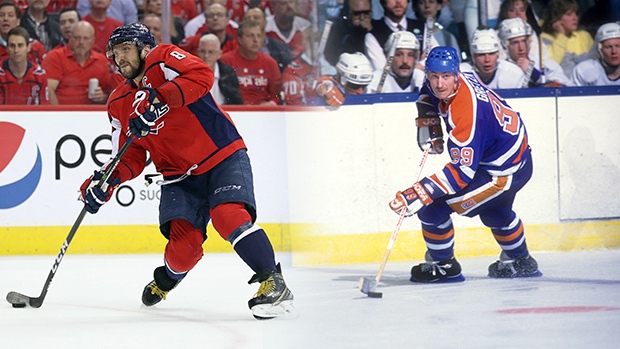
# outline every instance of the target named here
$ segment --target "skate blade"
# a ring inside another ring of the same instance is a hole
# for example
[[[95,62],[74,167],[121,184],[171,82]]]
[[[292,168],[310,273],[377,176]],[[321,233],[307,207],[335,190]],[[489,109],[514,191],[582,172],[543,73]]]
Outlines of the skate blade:
[[[266,320],[276,318],[283,318],[285,319],[297,317],[297,313],[293,305],[293,300],[286,300],[288,301],[283,301],[276,305],[270,304],[264,304],[256,305],[251,308],[254,317],[259,320]]]

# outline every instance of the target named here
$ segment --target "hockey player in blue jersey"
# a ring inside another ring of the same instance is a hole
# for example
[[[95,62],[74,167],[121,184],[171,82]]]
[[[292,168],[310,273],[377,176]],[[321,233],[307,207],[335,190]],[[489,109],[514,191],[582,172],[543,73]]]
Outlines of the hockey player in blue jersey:
[[[421,148],[430,147],[430,153],[443,153],[443,135],[439,117],[444,120],[448,134],[447,151],[451,160],[442,170],[415,183],[411,188],[397,192],[396,197],[390,204],[390,208],[399,214],[406,209],[406,217],[417,213],[422,225],[422,232],[427,247],[426,262],[412,267],[411,282],[456,282],[465,280],[460,265],[454,256],[454,228],[450,217],[453,212],[470,217],[479,216],[483,224],[491,229],[492,234],[502,250],[499,259],[488,267],[488,276],[495,278],[531,277],[541,275],[536,262],[529,254],[524,233],[524,225],[512,208],[516,193],[531,179],[533,166],[525,127],[518,113],[494,92],[486,87],[470,72],[460,72],[457,51],[450,47],[438,46],[430,51],[425,64],[426,80],[422,88],[417,102],[418,114],[416,121],[418,128],[418,142]]]

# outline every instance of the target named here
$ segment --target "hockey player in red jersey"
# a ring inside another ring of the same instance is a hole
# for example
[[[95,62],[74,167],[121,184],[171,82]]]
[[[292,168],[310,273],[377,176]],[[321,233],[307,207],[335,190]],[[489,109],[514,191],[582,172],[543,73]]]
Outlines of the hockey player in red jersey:
[[[273,248],[264,230],[255,223],[256,213],[251,167],[244,142],[229,115],[216,104],[209,91],[214,82],[213,70],[198,58],[170,44],[155,45],[153,37],[146,26],[140,23],[117,27],[110,37],[107,52],[127,80],[113,91],[108,100],[108,114],[113,130],[112,135],[114,154],[128,136],[136,137],[108,181],[110,190],[104,192],[93,184],[102,178],[99,170],[81,186],[82,196],[88,212],[95,214],[119,184],[140,175],[146,165],[148,152],[158,172],[162,174],[159,215],[161,233],[168,239],[164,254],[164,265],[154,269],[154,279],[144,287],[142,298],[143,305],[153,306],[162,300],[202,258],[207,225],[210,220],[216,231],[229,242],[240,257],[255,273],[248,283],[260,282],[258,293],[247,303],[256,319],[267,319],[286,315],[292,311],[293,296],[284,281],[279,264],[276,265]]]
[[[47,78],[44,70],[39,66],[34,64],[28,60],[28,54],[30,50],[30,38],[28,32],[23,27],[15,27],[8,32],[7,39],[7,43],[9,58],[5,60],[0,60],[0,105],[49,105],[49,99],[47,87]]]
[[[454,230],[450,215],[455,212],[461,215],[470,217],[479,216],[483,224],[491,229],[494,237],[502,250],[499,260],[488,267],[489,277],[498,278],[529,277],[542,275],[538,269],[537,263],[528,251],[522,222],[512,208],[516,193],[528,182],[532,175],[532,160],[525,127],[518,113],[494,92],[481,83],[472,72],[460,72],[458,54],[454,48],[439,45],[431,50],[425,63],[426,80],[421,90],[417,104],[419,117],[415,120],[418,127],[418,141],[421,148],[430,147],[430,153],[443,153],[443,136],[439,116],[444,120],[448,134],[447,150],[451,160],[442,170],[417,182],[410,188],[396,194],[396,198],[390,204],[390,208],[400,214],[404,209],[406,217],[416,213],[422,224],[422,232],[427,247],[426,262],[412,268],[410,281],[415,282],[456,282],[465,280],[460,265],[454,256]]]

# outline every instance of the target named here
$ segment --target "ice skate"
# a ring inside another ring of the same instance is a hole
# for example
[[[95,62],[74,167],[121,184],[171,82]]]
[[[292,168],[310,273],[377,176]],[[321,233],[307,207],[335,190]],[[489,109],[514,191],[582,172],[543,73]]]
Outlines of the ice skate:
[[[426,262],[412,267],[410,282],[431,283],[437,283],[460,282],[464,281],[465,277],[461,273],[461,267],[457,260],[452,255],[452,257],[442,261],[433,261],[427,251],[426,258]]]
[[[249,280],[249,284],[260,282],[259,288],[254,297],[248,301],[248,305],[251,310],[255,318],[260,320],[271,319],[277,317],[287,317],[294,313],[293,302],[293,295],[286,285],[281,272],[279,263],[276,271],[266,271],[255,275]]]
[[[528,254],[526,256],[514,259],[510,259],[503,251],[500,255],[499,260],[489,266],[488,271],[489,271],[488,276],[492,278],[508,278],[531,277],[538,277],[543,275],[538,269],[538,266],[536,260]]]
[[[166,296],[181,280],[174,280],[169,277],[166,271],[164,265],[155,269],[154,274],[154,280],[145,286],[142,296],[142,303],[146,306],[152,306],[158,303],[162,300],[166,300]]]

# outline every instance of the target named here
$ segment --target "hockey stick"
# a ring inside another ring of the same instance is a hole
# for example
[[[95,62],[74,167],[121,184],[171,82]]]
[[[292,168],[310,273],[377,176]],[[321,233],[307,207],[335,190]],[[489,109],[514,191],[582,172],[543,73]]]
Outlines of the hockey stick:
[[[318,80],[322,74],[321,67],[321,61],[324,55],[325,46],[330,33],[333,22],[329,20],[326,20],[325,23],[323,31],[318,48],[318,50],[316,56],[316,60],[315,64],[317,65],[317,70],[318,74],[317,79]]]
[[[540,80],[541,84],[544,85],[547,83],[546,79],[544,66],[543,43],[542,36],[538,35],[539,52],[540,70],[541,75]]]
[[[358,286],[361,292],[366,294],[370,297],[375,298],[382,298],[382,292],[375,292],[377,286],[387,262],[393,246],[398,235],[407,210],[403,208],[396,226],[390,238],[376,277],[373,279],[365,277],[361,277]],[[419,166],[419,170],[415,182],[418,182],[420,178],[426,159],[431,148],[431,144],[427,144],[425,149]]]
[[[22,308],[28,306],[35,308],[41,307],[43,303],[53,278],[71,242],[86,214],[86,208],[84,207],[79,214],[69,233],[60,249],[43,287],[41,294],[37,297],[30,297],[20,293],[12,291],[7,294],[6,299],[15,308]],[[107,180],[117,166],[120,160],[131,144],[134,140],[134,136],[129,136],[117,154],[102,175],[102,177],[97,185],[104,191],[106,191],[108,186]]]
[[[395,36],[389,51],[387,59],[385,64],[383,70],[377,89],[375,93],[381,93],[384,84],[387,76],[391,67],[396,48],[398,41],[400,37],[400,34],[395,34]]]
[[[434,23],[435,22],[433,17],[429,17],[426,19],[425,26],[424,48],[425,56],[425,60],[430,50],[431,42],[433,33]]]

